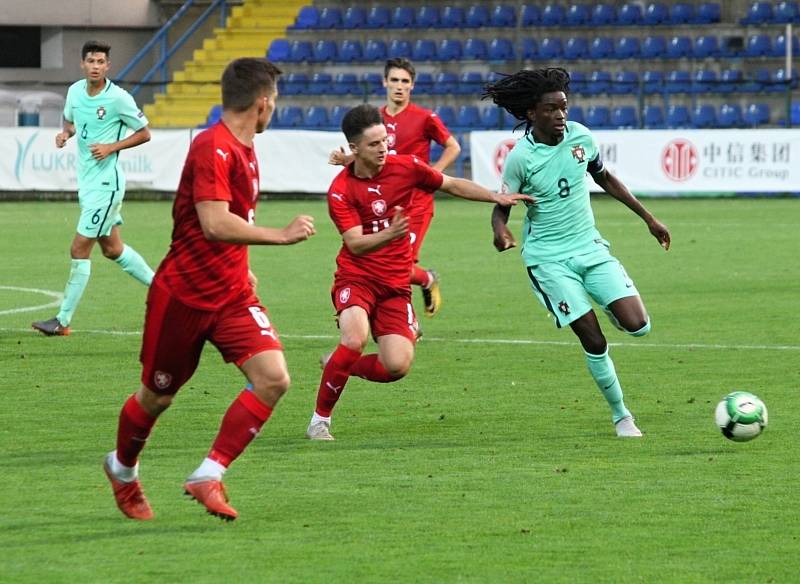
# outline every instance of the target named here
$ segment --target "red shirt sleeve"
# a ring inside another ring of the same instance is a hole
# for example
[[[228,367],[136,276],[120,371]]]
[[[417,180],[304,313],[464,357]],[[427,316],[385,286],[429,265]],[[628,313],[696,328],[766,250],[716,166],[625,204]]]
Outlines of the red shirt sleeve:
[[[362,225],[362,221],[356,208],[350,199],[347,181],[339,176],[331,185],[327,197],[329,214],[339,232],[343,233],[354,227]],[[347,172],[346,168],[343,172]]]
[[[425,133],[429,140],[432,140],[443,146],[451,135],[451,134],[438,115],[432,114],[427,117],[425,125]]]
[[[195,143],[194,154],[194,174],[192,188],[193,202],[212,200],[233,201],[230,179],[230,165],[234,163],[235,154],[224,145],[218,146],[214,140]]]
[[[416,187],[429,192],[434,192],[440,188],[444,179],[443,174],[439,171],[433,168],[414,155],[409,157],[411,163],[412,169],[416,177]]]

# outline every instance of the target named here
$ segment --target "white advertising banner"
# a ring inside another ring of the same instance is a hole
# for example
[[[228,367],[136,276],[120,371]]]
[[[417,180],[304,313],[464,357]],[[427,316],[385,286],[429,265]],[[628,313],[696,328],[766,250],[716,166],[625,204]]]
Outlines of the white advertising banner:
[[[658,194],[672,194],[800,192],[800,129],[766,129],[762,130],[634,130],[594,131],[604,163],[635,193]],[[521,134],[508,131],[472,132],[470,141],[473,179],[487,188],[498,190],[505,156]]]

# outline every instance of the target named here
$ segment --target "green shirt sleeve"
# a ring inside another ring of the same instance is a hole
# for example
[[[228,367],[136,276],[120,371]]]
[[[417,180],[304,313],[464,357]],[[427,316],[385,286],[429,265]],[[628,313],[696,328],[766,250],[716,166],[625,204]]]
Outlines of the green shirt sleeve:
[[[63,112],[63,116],[64,120],[70,123],[74,122],[73,111],[73,102],[72,104],[74,94],[71,86],[67,93]]]
[[[503,192],[514,193],[520,193],[525,180],[525,158],[518,143],[508,154],[505,161],[502,178],[503,188]]]
[[[135,131],[137,131],[147,126],[149,123],[143,112],[138,107],[133,97],[125,91],[120,91],[117,100],[117,105],[120,118],[125,125]]]

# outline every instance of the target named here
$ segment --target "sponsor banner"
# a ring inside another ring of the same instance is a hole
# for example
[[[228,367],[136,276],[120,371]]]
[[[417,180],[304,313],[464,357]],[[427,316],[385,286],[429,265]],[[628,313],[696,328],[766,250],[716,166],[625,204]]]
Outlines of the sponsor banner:
[[[594,131],[604,163],[634,192],[647,194],[706,193],[737,193],[800,192],[800,130],[786,129],[766,129],[762,130],[636,130]],[[522,134],[499,131],[495,132],[471,132],[472,179],[493,191],[499,188],[502,169],[506,155]],[[602,191],[592,182],[594,192]]]

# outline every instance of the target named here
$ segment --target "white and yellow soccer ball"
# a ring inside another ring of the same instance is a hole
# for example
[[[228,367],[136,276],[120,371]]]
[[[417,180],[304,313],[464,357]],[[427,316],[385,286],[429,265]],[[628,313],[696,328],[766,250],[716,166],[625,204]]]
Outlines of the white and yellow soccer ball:
[[[717,406],[715,412],[715,421],[724,436],[732,441],[743,442],[751,440],[759,436],[767,425],[768,421],[767,407],[762,400],[752,393],[741,391],[735,391],[724,397]]]

